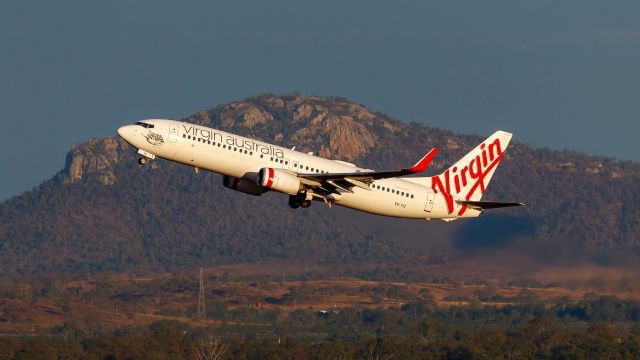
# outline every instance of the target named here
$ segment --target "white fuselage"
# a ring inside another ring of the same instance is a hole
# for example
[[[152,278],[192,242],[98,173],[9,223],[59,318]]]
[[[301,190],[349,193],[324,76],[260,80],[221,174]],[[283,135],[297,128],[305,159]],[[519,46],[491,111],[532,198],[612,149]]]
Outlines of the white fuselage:
[[[150,126],[128,125],[117,130],[120,136],[146,156],[151,157],[155,156],[194,167],[237,178],[255,180],[257,172],[262,168],[280,168],[299,174],[320,173],[337,173],[366,172],[370,171],[347,163],[323,158],[217,130],[193,124],[170,120],[144,120]],[[448,219],[479,216],[480,212],[471,209],[462,216],[457,216],[456,212],[450,213],[441,193],[435,193],[431,186],[430,178],[392,178],[373,181],[368,190],[355,186],[351,192],[339,190],[339,195],[334,198],[332,202],[338,205],[374,214],[396,217],[423,219]]]

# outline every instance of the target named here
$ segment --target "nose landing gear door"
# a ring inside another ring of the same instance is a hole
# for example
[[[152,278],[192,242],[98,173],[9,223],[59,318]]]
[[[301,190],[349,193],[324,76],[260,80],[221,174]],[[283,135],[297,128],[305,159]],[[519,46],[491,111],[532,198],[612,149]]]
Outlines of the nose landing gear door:
[[[178,135],[178,125],[176,124],[171,124],[169,130],[169,142],[175,143],[177,141]]]
[[[433,208],[435,198],[435,194],[431,191],[427,191],[427,195],[426,202],[425,206],[424,211],[429,212],[431,212]]]

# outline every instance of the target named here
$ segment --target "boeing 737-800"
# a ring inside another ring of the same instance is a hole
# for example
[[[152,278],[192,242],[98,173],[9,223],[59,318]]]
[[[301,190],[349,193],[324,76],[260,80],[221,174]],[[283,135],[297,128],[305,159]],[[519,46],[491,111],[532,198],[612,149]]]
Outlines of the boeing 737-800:
[[[151,119],[118,128],[118,134],[127,142],[138,150],[140,164],[145,165],[148,161],[157,157],[202,169],[222,174],[224,187],[245,193],[258,196],[267,191],[276,191],[289,195],[289,205],[293,208],[310,206],[312,200],[322,201],[330,206],[334,204],[374,214],[402,218],[454,220],[458,218],[477,217],[486,209],[522,205],[518,203],[504,203],[480,201],[504,153],[513,134],[497,131],[442,174],[431,177],[405,177],[423,172],[439,150],[434,147],[413,166],[395,171],[376,171],[365,169],[344,161],[327,159],[248,138],[193,124],[170,120]]]

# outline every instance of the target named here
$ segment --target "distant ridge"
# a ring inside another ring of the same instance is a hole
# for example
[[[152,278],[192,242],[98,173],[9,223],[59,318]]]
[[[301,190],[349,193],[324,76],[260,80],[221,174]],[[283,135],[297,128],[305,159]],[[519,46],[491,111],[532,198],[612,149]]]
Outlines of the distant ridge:
[[[73,147],[67,156],[65,169],[35,189],[0,203],[0,275],[27,274],[61,271],[79,273],[141,269],[156,270],[273,258],[302,258],[321,262],[378,261],[432,253],[431,244],[458,252],[488,248],[512,249],[533,256],[574,257],[623,253],[635,255],[640,247],[640,164],[586,155],[575,152],[538,149],[518,142],[514,140],[484,199],[525,202],[527,207],[515,210],[501,210],[499,214],[442,226],[432,223],[386,219],[342,209],[329,209],[317,202],[308,210],[290,211],[285,197],[269,194],[256,198],[222,188],[220,176],[206,172],[196,176],[192,169],[160,160],[144,168],[137,166],[134,149],[115,137],[93,139]],[[439,146],[441,150],[429,171],[435,173],[456,160],[481,139],[475,136],[462,135],[413,123],[407,124],[341,98],[329,97],[279,96],[267,94],[197,112],[184,120],[307,151],[377,169],[393,169],[410,163],[429,146]]]

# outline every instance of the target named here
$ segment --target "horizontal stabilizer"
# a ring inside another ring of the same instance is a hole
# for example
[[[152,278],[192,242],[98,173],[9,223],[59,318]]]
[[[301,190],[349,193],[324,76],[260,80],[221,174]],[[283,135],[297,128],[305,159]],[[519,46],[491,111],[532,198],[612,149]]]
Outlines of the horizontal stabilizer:
[[[482,210],[500,208],[518,206],[522,206],[525,204],[521,203],[498,202],[482,201],[472,201],[456,200],[457,203],[461,205],[465,205],[469,208],[482,211]]]

